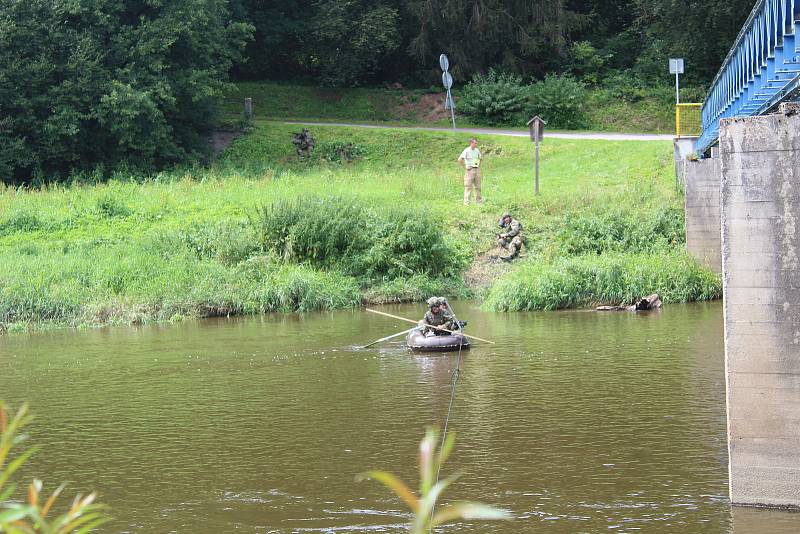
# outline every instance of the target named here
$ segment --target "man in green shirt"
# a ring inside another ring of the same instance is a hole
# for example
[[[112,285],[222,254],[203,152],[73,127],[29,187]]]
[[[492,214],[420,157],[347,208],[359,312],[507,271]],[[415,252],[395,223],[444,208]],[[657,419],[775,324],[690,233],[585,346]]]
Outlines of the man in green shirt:
[[[477,139],[471,138],[469,146],[461,154],[458,160],[459,163],[464,165],[466,170],[464,177],[464,204],[469,205],[472,190],[474,189],[475,193],[475,201],[478,205],[482,203],[481,190],[481,175],[480,171],[481,153],[477,146]]]

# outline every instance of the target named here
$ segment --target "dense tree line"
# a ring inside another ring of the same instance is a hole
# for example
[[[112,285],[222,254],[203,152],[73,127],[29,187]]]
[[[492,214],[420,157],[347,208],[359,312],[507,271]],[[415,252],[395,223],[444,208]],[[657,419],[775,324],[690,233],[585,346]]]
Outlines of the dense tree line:
[[[0,3],[0,178],[4,181],[26,181],[81,169],[114,169],[122,164],[151,169],[196,158],[208,145],[203,134],[210,128],[215,95],[219,93],[232,65],[241,61],[241,52],[253,28],[243,21],[234,22],[226,0],[5,0]]]
[[[551,79],[553,88],[560,83],[552,74],[568,74],[583,86],[622,87],[628,95],[654,85],[670,83],[665,60],[674,55],[687,57],[686,82],[701,86],[711,80],[751,8],[752,0],[377,0],[10,0],[0,1],[0,180],[26,182],[39,177],[63,176],[76,170],[113,169],[128,165],[149,170],[196,159],[207,147],[205,135],[213,124],[214,103],[230,74],[240,79],[283,79],[337,86],[351,86],[393,83],[423,87],[439,83],[438,54],[448,53],[457,83],[463,84],[482,74],[507,85]]]
[[[644,84],[669,83],[665,63],[670,55],[687,58],[687,82],[701,85],[710,82],[753,5],[755,0],[332,0],[238,0],[239,12],[256,27],[255,38],[247,48],[247,63],[238,67],[237,76],[251,79],[304,78],[329,84],[349,86],[393,81],[414,85],[434,83],[438,77],[436,57],[443,51],[449,54],[456,79],[462,83],[491,68],[528,77],[542,78],[546,73],[571,73],[596,82],[622,73]]]

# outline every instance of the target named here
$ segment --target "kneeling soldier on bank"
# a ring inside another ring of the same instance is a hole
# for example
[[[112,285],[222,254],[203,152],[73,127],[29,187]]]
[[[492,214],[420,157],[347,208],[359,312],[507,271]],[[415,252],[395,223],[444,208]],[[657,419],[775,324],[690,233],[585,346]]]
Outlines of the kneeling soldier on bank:
[[[522,225],[507,212],[502,215],[498,226],[505,229],[504,233],[498,234],[498,245],[502,248],[508,250],[509,256],[500,258],[506,261],[510,261],[517,257],[523,243],[522,230]]]

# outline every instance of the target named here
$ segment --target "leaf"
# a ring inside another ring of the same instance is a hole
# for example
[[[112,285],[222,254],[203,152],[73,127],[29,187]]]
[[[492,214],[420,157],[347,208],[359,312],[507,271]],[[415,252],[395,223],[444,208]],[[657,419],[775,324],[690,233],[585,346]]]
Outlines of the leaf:
[[[9,523],[23,519],[28,517],[35,511],[33,507],[25,505],[17,505],[12,508],[3,512],[0,512],[0,526]]]
[[[403,500],[409,507],[415,514],[419,508],[419,502],[415,494],[410,490],[406,484],[388,472],[380,471],[369,471],[358,476],[356,480],[370,479],[378,481],[391,490]]]
[[[16,459],[9,463],[8,467],[4,471],[0,472],[0,487],[2,487],[15,471],[19,469],[38,449],[38,447],[32,447],[21,454]]]
[[[42,484],[41,480],[36,479],[29,485],[28,492],[28,499],[30,506],[37,507],[39,503],[39,499],[38,498],[42,488]]]
[[[421,495],[426,495],[430,490],[433,484],[436,473],[436,468],[434,460],[435,451],[436,451],[438,433],[433,427],[427,427],[425,436],[420,444],[419,453],[420,478],[421,482],[420,491]]]
[[[96,521],[101,521],[105,522],[110,519],[100,512],[99,511],[86,513],[86,511],[81,510],[76,518],[73,518],[54,532],[60,534],[69,534],[81,527],[85,528]]]
[[[460,502],[442,509],[435,515],[432,522],[432,526],[437,526],[457,519],[474,520],[506,520],[514,518],[508,511],[492,507],[484,504],[471,502]]]
[[[5,491],[0,492],[0,503],[7,501],[13,494],[16,488],[16,484],[10,484],[9,487],[4,490]]]
[[[414,529],[419,529],[423,528],[430,518],[433,510],[440,494],[451,484],[457,479],[459,475],[453,475],[440,481],[433,486],[430,491],[423,496],[420,501],[420,507],[416,516]]]
[[[442,447],[440,451],[439,456],[438,463],[440,467],[445,463],[452,451],[454,447],[455,441],[455,432],[448,432]]]
[[[90,532],[99,526],[111,521],[111,518],[106,516],[102,516],[84,526],[83,528],[72,533],[73,534],[86,534]]]
[[[41,511],[41,515],[44,519],[53,505],[58,497],[66,486],[66,484],[61,484],[49,497]]]

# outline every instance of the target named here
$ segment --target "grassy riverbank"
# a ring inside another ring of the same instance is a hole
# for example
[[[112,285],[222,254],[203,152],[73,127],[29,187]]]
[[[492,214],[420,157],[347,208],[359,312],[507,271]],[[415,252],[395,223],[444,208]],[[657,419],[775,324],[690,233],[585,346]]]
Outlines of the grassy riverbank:
[[[311,119],[334,122],[391,123],[407,125],[450,126],[450,113],[443,108],[444,94],[437,89],[327,88],[265,81],[261,82],[238,82],[226,96],[224,103],[227,113],[232,116],[241,116],[244,97],[253,98],[256,117],[272,119]],[[674,133],[674,91],[655,89],[632,98],[625,98],[616,92],[605,89],[590,89],[584,107],[587,131],[597,131],[643,133]],[[463,127],[480,126],[463,117],[458,117],[458,126]],[[457,100],[461,90],[454,89],[454,95]],[[524,129],[524,123],[518,127]]]
[[[79,178],[71,185],[32,190],[5,188],[0,195],[0,329],[15,331],[34,325],[72,325],[126,324],[204,316],[349,307],[367,301],[419,300],[432,293],[469,296],[460,274],[491,248],[498,214],[509,208],[526,224],[528,253],[488,293],[487,306],[499,309],[555,308],[597,301],[617,301],[642,292],[661,291],[669,301],[717,297],[720,282],[684,256],[681,198],[672,181],[670,143],[569,140],[550,139],[542,145],[542,195],[532,196],[531,147],[524,139],[482,136],[480,142],[485,154],[483,207],[461,205],[461,171],[454,161],[465,143],[464,137],[446,132],[382,131],[329,127],[314,128],[318,155],[307,162],[297,161],[290,135],[299,128],[277,123],[260,123],[255,132],[235,143],[213,167],[144,177],[118,176],[109,183],[93,184]],[[654,274],[639,286],[628,280],[626,268],[635,273],[644,264],[668,274],[680,291],[661,285],[666,277]],[[508,298],[509,294],[525,295],[563,271],[579,281],[566,285],[550,284],[552,295]],[[602,292],[596,286],[595,264],[602,267],[615,291]],[[343,144],[355,143],[356,162],[340,162]]]

